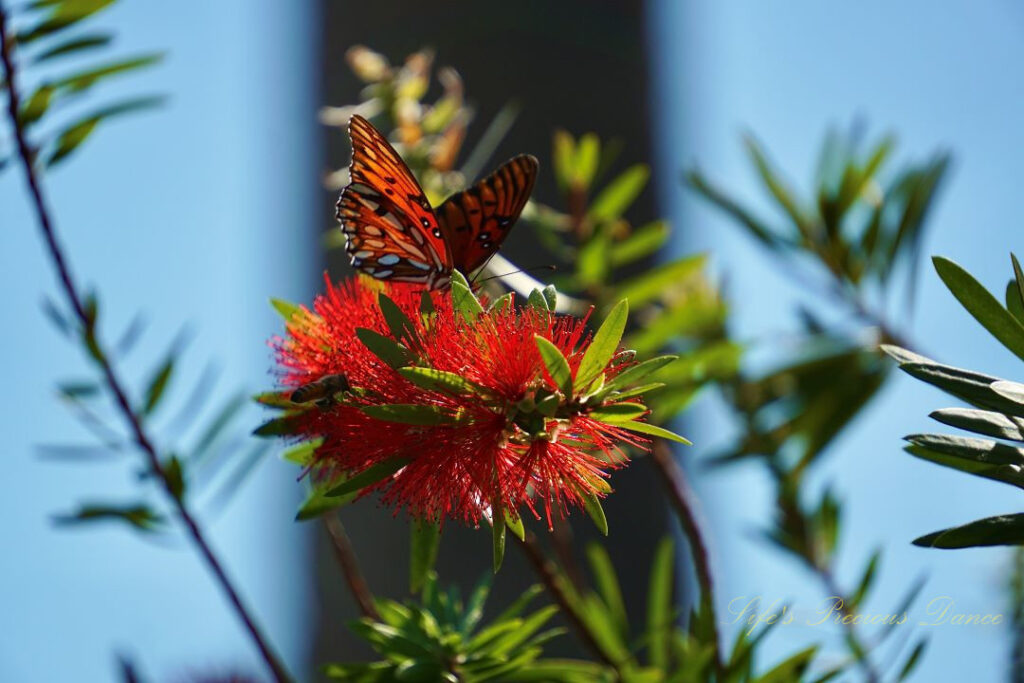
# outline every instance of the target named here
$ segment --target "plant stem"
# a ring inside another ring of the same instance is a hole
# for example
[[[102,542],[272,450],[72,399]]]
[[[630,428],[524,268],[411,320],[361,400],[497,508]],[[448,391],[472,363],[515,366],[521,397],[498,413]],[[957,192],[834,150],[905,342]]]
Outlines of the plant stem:
[[[675,460],[673,452],[664,440],[654,439],[650,459],[661,477],[688,541],[697,580],[700,588],[703,607],[711,624],[715,651],[715,667],[720,681],[724,674],[723,651],[718,630],[713,583],[708,550],[699,526],[694,503],[695,497],[686,480],[684,472]]]
[[[325,526],[330,536],[336,559],[341,567],[347,583],[353,596],[363,615],[379,621],[380,616],[375,606],[372,594],[361,570],[351,542],[341,522],[335,514],[328,514],[323,518]]]
[[[575,608],[573,601],[562,582],[564,578],[560,574],[553,561],[546,557],[533,532],[527,532],[524,540],[519,543],[535,571],[547,590],[557,603],[562,613],[585,646],[595,657],[613,669],[621,676],[620,666],[604,650]]]
[[[7,15],[4,6],[0,2],[0,53],[8,98],[7,114],[15,139],[19,158],[30,193],[38,223],[61,284],[66,299],[82,327],[84,339],[101,370],[105,383],[135,442],[146,458],[148,468],[157,478],[196,548],[205,561],[254,642],[277,682],[283,683],[291,680],[283,665],[274,653],[241,599],[185,502],[175,491],[175,486],[161,465],[158,453],[135,411],[131,406],[122,383],[96,335],[93,321],[87,313],[82,297],[72,278],[65,256],[58,242],[55,229],[33,161],[34,156],[19,119],[20,103],[10,37],[7,32]]]

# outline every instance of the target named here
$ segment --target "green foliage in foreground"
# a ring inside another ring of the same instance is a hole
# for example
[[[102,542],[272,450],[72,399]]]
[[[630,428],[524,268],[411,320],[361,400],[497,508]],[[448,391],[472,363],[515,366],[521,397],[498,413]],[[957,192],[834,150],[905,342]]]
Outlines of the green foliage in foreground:
[[[900,347],[893,346],[885,348],[903,371],[969,404],[973,408],[946,408],[932,412],[931,417],[941,423],[978,435],[916,434],[907,436],[906,451],[915,457],[970,474],[1024,489],[1024,384],[942,364]],[[969,273],[953,261],[937,256],[934,265],[941,279],[966,310],[1000,343],[1024,360],[1024,275],[1016,257],[1011,255],[1014,276],[1007,284],[1003,303],[990,293]],[[927,534],[913,541],[918,546],[949,549],[1001,545],[1024,545],[1024,512],[991,517]]]

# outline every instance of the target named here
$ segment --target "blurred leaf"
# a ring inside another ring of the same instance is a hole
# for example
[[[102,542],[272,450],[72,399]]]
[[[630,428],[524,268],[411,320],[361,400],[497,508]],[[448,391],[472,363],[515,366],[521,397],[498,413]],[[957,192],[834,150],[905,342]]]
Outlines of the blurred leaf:
[[[638,308],[643,304],[660,297],[674,285],[689,279],[704,268],[707,258],[704,253],[680,259],[648,270],[621,284],[617,291],[617,296],[630,301],[634,308]]]
[[[80,92],[91,87],[104,78],[129,72],[152,65],[162,60],[163,54],[155,53],[123,60],[88,69],[67,77],[55,81],[54,86],[72,93]]]
[[[275,418],[263,423],[252,432],[253,436],[264,437],[269,437],[290,436],[300,434],[303,427],[302,423],[299,419],[302,415],[286,415],[282,417]]]
[[[868,594],[873,584],[877,574],[877,570],[881,555],[881,550],[876,550],[872,554],[863,571],[861,578],[856,588],[849,598],[848,603],[851,610],[856,611],[857,607],[861,605]]]
[[[557,129],[553,137],[553,162],[555,177],[560,188],[563,193],[567,191],[571,183],[575,158],[575,143],[571,135],[565,130]]]
[[[745,146],[765,186],[804,236],[810,240],[811,234],[811,226],[807,217],[799,206],[797,200],[772,168],[764,152],[758,142],[750,135],[745,135],[744,141]]]
[[[674,578],[673,570],[674,564],[674,545],[671,538],[664,538],[659,542],[651,565],[647,603],[647,638],[650,661],[655,668],[662,670],[667,669],[669,661],[669,644],[673,626],[671,609]]]
[[[410,592],[419,593],[425,583],[428,573],[432,570],[436,560],[440,539],[440,527],[439,523],[422,520],[413,520],[411,526]]]
[[[312,441],[304,442],[285,451],[281,454],[281,458],[286,461],[291,462],[302,467],[307,467],[312,463],[316,453],[317,448],[322,444],[322,439],[318,439]]]
[[[965,270],[953,261],[940,257],[934,257],[933,262],[940,277],[953,294],[975,319],[979,322],[1008,349],[1015,353],[1019,358],[1024,359],[1024,325],[1013,317],[992,295]]]
[[[607,551],[597,543],[589,543],[586,548],[586,555],[595,580],[595,584],[603,602],[622,639],[628,638],[629,632],[629,622],[618,579]]]
[[[51,60],[57,57],[75,54],[84,51],[106,46],[110,43],[112,36],[108,34],[92,34],[68,40],[60,43],[55,46],[44,51],[33,59],[36,64]]]
[[[271,298],[270,302],[272,306],[285,322],[290,322],[294,315],[300,312],[302,307],[297,304],[278,298]]]
[[[553,382],[567,399],[572,397],[574,385],[571,370],[567,360],[558,347],[540,335],[535,335],[535,341],[538,351]]]
[[[590,218],[596,222],[613,220],[618,218],[629,208],[639,195],[645,186],[650,174],[650,168],[644,164],[636,164],[625,171],[608,184],[597,196],[591,204],[589,212]]]
[[[921,657],[927,646],[928,641],[921,639],[915,646],[906,660],[900,671],[897,682],[907,680],[916,668],[920,661]]]
[[[791,656],[761,676],[755,679],[756,683],[787,683],[802,680],[811,663],[817,651],[817,646],[811,646]]]
[[[181,461],[174,455],[172,455],[162,463],[161,467],[165,481],[170,492],[175,499],[182,500],[185,492],[185,482],[184,473]]]
[[[33,92],[33,93],[23,105],[19,117],[19,121],[22,126],[27,127],[41,119],[51,104],[53,97],[57,90],[55,86],[48,84],[43,84]]]
[[[914,540],[913,544],[917,546],[950,549],[985,546],[1008,545],[1024,545],[1024,514],[1013,514],[982,519],[960,526],[931,533]]]
[[[602,372],[617,352],[628,317],[629,304],[624,296],[608,313],[604,320],[592,339],[577,369],[575,377],[575,383],[580,386],[585,386]]]
[[[626,369],[619,373],[605,385],[605,390],[613,389],[629,386],[651,375],[667,365],[678,359],[678,356],[670,355],[664,355],[641,362]]]
[[[52,8],[46,18],[29,30],[17,33],[16,40],[19,45],[24,46],[39,39],[69,27],[85,19],[99,11],[113,4],[114,0],[64,0],[58,3],[48,3]]]
[[[492,523],[493,570],[496,575],[502,564],[505,551],[506,539],[506,524],[502,521],[504,518],[504,511],[499,501],[497,505],[492,500],[492,514],[495,518]]]
[[[601,406],[589,412],[589,416],[593,419],[608,423],[616,424],[637,419],[648,412],[647,407],[642,404],[633,402],[621,402]]]
[[[509,530],[521,541],[525,540],[525,529],[522,517],[519,515],[513,515],[513,511],[507,510],[505,512],[505,523]]]
[[[164,97],[146,97],[123,102],[93,113],[81,119],[60,133],[55,144],[55,148],[46,164],[52,166],[66,158],[88,138],[100,122],[113,117],[158,106],[164,102]]]
[[[720,189],[708,182],[698,170],[692,170],[684,177],[690,186],[702,196],[747,229],[751,235],[770,248],[777,248],[780,240],[777,234],[766,225],[762,223],[747,210],[729,197]]]
[[[175,353],[173,349],[166,359],[155,372],[147,386],[143,411],[144,415],[151,415],[159,404],[163,396],[171,378],[175,365]]]
[[[55,522],[60,525],[74,525],[102,521],[117,521],[124,522],[139,530],[148,532],[157,530],[165,521],[162,515],[155,512],[145,503],[120,505],[108,504],[89,504],[80,506],[76,512],[55,517]]]
[[[614,269],[651,255],[664,245],[671,233],[670,224],[664,220],[657,220],[635,229],[630,236],[620,242],[616,243],[610,253],[610,264]]]
[[[409,461],[407,458],[395,457],[373,465],[347,478],[339,484],[327,490],[326,497],[341,497],[359,492],[389,477],[407,465]]]
[[[573,167],[573,181],[580,187],[588,189],[591,185],[597,172],[600,156],[600,141],[595,133],[585,133],[578,139],[575,151]]]

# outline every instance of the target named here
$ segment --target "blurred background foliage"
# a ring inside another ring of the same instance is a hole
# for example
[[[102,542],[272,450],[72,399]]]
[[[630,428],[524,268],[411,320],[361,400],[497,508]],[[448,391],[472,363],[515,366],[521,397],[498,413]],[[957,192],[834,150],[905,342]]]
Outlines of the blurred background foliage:
[[[617,299],[629,298],[633,314],[625,344],[643,355],[670,352],[680,356],[656,376],[664,386],[650,396],[656,421],[670,423],[706,387],[715,386],[732,409],[740,437],[713,461],[720,468],[751,460],[763,465],[774,486],[775,513],[762,534],[781,552],[795,558],[850,617],[886,576],[880,552],[863,558],[855,581],[840,586],[835,568],[844,508],[841,486],[813,490],[807,480],[833,444],[883,387],[893,365],[883,355],[883,346],[904,371],[976,407],[933,412],[939,422],[986,437],[913,435],[907,452],[925,460],[1019,487],[1024,450],[1005,441],[1021,443],[1024,385],[934,362],[920,354],[902,323],[909,313],[930,212],[950,163],[946,152],[893,168],[894,140],[888,136],[866,143],[862,128],[826,135],[810,192],[798,193],[752,134],[743,139],[752,167],[776,211],[762,217],[697,168],[687,172],[684,183],[762,246],[766,258],[820,300],[821,306],[794,311],[797,329],[784,345],[761,339],[736,339],[730,334],[729,297],[734,294],[710,273],[706,254],[661,259],[672,237],[671,226],[638,202],[652,175],[646,163],[622,158],[629,146],[585,129],[555,129],[548,150],[534,150],[550,172],[522,217],[545,252],[491,261],[488,289],[504,284],[526,296],[541,279],[556,285],[569,311],[595,307],[595,325]],[[416,599],[400,602],[378,598],[353,629],[385,659],[377,664],[329,664],[326,674],[374,680],[432,680],[456,659],[465,680],[520,680],[749,681],[829,680],[849,674],[865,680],[901,680],[910,676],[926,649],[926,640],[917,637],[895,644],[896,656],[878,656],[897,628],[866,629],[844,619],[846,654],[839,662],[819,658],[816,640],[774,664],[756,656],[756,649],[775,624],[739,633],[724,646],[706,582],[695,596],[692,584],[677,581],[679,560],[672,540],[647,545],[652,562],[631,562],[617,575],[611,553],[569,524],[561,524],[544,545],[530,538],[523,553],[556,604],[525,617],[520,613],[535,589],[498,605],[498,614],[482,622],[489,587],[481,582],[464,603],[457,591],[440,592],[432,576]],[[169,389],[178,380],[187,333],[172,340],[165,357],[122,393],[127,400],[110,411],[95,398],[122,391],[111,370],[130,351],[145,325],[143,316],[104,344],[98,295],[82,289],[80,303],[48,301],[45,313],[93,362],[101,379],[70,379],[59,386],[59,396],[98,438],[100,446],[43,446],[50,457],[96,459],[146,446],[130,428],[154,435],[153,458],[138,476],[163,482],[165,501],[89,502],[57,519],[65,524],[117,519],[145,532],[164,530],[171,513],[186,514],[204,486],[203,504],[222,505],[267,450],[250,445],[236,418],[245,397],[240,395],[219,406],[204,405],[216,372],[204,371],[171,415]],[[6,55],[19,70],[15,84],[25,95],[7,118],[11,130],[31,141],[19,160],[32,174],[69,159],[106,119],[158,105],[163,98],[149,95],[94,104],[93,90],[109,78],[151,66],[161,57],[151,53],[64,68],[64,61],[106,54],[113,34],[92,30],[86,20],[112,3],[108,0],[43,0],[20,7],[8,21]],[[360,102],[324,108],[320,117],[327,126],[342,127],[354,112],[371,118],[396,144],[435,205],[500,162],[496,155],[522,108],[507,103],[471,135],[475,112],[455,69],[434,70],[434,53],[422,49],[398,63],[363,46],[346,52],[348,65],[364,86]],[[955,262],[936,259],[938,274],[964,307],[1003,345],[1024,359],[1024,279],[1017,261],[1002,304]],[[914,543],[943,548],[1022,543],[1024,522],[1014,513],[928,534]],[[540,630],[557,611],[583,647],[565,646],[574,659],[542,657],[541,645],[562,631]],[[908,611],[922,585],[913,581],[892,613]],[[324,183],[333,194],[347,181],[344,169],[328,172]],[[630,522],[609,509],[613,535],[632,533]],[[556,267],[550,279],[535,271],[505,277],[510,270],[550,264]],[[1021,600],[1019,570],[1009,593],[1019,623]],[[654,469],[678,500],[661,459],[653,457]],[[19,157],[10,144],[2,149],[5,168]],[[340,232],[330,229],[325,243],[338,248]],[[677,592],[688,609],[672,610]],[[115,425],[126,417],[129,434]],[[743,357],[748,349],[768,359]],[[588,648],[593,663],[578,660]]]

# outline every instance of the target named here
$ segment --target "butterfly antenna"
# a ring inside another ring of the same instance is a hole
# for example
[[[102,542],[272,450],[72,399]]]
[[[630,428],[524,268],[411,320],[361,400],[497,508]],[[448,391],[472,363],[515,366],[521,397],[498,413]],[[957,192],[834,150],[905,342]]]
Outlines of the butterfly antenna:
[[[557,266],[553,264],[549,264],[514,270],[509,272],[491,276],[480,280],[480,283],[518,273],[523,273],[541,270],[553,271],[557,270]]]

